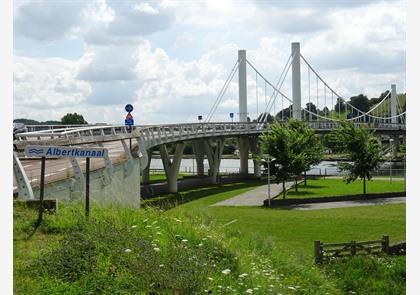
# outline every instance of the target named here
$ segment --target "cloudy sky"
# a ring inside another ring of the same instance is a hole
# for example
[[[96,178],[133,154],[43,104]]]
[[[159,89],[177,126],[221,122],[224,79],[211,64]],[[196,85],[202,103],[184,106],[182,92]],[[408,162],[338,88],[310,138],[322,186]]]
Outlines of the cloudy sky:
[[[88,122],[122,123],[125,116],[124,104],[133,103],[135,124],[195,122],[198,115],[206,116],[236,61],[238,49],[246,49],[248,58],[268,80],[276,82],[290,54],[290,42],[300,42],[302,54],[328,83],[345,98],[362,93],[374,98],[396,82],[398,92],[405,92],[405,50],[406,14],[405,3],[400,1],[317,0],[311,1],[244,1],[215,0],[201,1],[116,1],[108,0],[74,1],[63,0],[47,1],[15,1],[14,2],[14,118],[30,118],[38,120],[58,120],[69,111],[82,114]],[[248,68],[248,101],[250,118],[256,116],[257,105],[256,84],[258,90],[258,105],[260,112],[264,107],[265,86],[261,79],[255,82],[255,73]],[[237,78],[235,76],[214,116],[215,120],[229,120],[228,112],[238,113],[237,91]],[[307,92],[307,68],[302,64],[302,90],[304,103],[309,99]],[[282,90],[291,97],[290,81],[288,77]]]

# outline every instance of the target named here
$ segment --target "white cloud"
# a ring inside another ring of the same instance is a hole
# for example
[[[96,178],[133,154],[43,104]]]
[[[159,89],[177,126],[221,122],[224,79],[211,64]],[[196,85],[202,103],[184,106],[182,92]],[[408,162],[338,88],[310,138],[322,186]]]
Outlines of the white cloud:
[[[138,42],[143,37],[161,31],[168,29],[173,23],[175,18],[172,8],[162,5],[158,2],[153,2],[153,4],[145,3],[137,3],[121,1],[117,2],[108,2],[106,10],[112,12],[112,20],[105,23],[98,23],[84,31],[85,40],[89,43],[94,44],[119,44],[124,43],[129,44]]]
[[[376,96],[396,81],[399,92],[405,90],[405,7],[395,1],[341,1],[329,2],[316,1],[317,5],[312,2],[262,2],[207,1],[191,2],[157,1],[144,2],[97,0],[74,6],[69,2],[30,2],[17,5],[15,9],[16,34],[44,42],[74,35],[85,42],[80,60],[16,57],[15,70],[15,116],[24,116],[43,120],[60,118],[65,111],[80,111],[91,122],[121,123],[123,118],[123,106],[129,102],[133,103],[136,123],[152,123],[196,121],[197,114],[206,116],[237,58],[237,49],[247,49],[247,57],[270,82],[276,82],[290,53],[290,42],[301,41],[301,52],[334,89],[346,97],[361,93]],[[215,120],[228,120],[228,112],[237,113],[238,88],[236,75],[215,115]],[[256,96],[255,73],[248,67],[248,91],[249,113],[253,117],[257,109]],[[264,108],[265,83],[258,77],[259,112]],[[302,102],[307,103],[306,68],[302,64]],[[290,72],[282,91],[291,98]],[[25,50],[19,49],[19,55],[33,54],[29,45]],[[271,95],[272,89],[268,87],[267,95]],[[46,12],[40,9],[47,6]]]
[[[25,37],[39,41],[48,41],[60,39],[66,37],[81,19],[81,13],[87,4],[79,1],[70,2],[72,1],[57,2],[49,1],[37,1],[35,2],[25,2],[21,4],[15,9],[14,22],[14,33]]]
[[[68,107],[79,104],[86,100],[91,91],[91,87],[88,83],[75,79],[77,64],[71,61],[56,58],[44,59],[39,59],[20,57],[16,57],[14,67],[14,107],[16,111],[22,113],[26,112],[29,118],[34,109],[42,109]]]

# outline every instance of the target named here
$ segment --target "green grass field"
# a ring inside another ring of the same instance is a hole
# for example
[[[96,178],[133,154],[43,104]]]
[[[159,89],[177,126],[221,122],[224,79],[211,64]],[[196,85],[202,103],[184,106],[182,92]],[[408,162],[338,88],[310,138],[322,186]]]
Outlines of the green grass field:
[[[156,173],[158,174],[150,174],[150,182],[151,184],[163,182],[166,182],[166,175],[161,173]],[[177,179],[180,180],[190,177],[192,177],[192,176],[187,174],[179,173]]]
[[[178,207],[165,211],[149,209],[133,210],[92,204],[90,221],[84,221],[82,207],[78,205],[62,205],[56,215],[46,215],[43,225],[30,238],[31,224],[36,218],[36,212],[17,206],[14,211],[14,286],[16,294],[103,294],[120,293],[131,294],[135,293],[146,294],[153,290],[157,294],[204,294],[208,293],[235,294],[347,294],[351,291],[361,294],[403,294],[405,290],[405,258],[374,258],[365,261],[361,258],[328,266],[316,267],[313,262],[313,241],[334,242],[377,239],[386,234],[390,236],[391,242],[405,239],[405,204],[385,205],[309,211],[296,211],[255,207],[212,207],[208,205],[232,197],[262,184],[262,181],[246,181],[233,184],[208,186],[166,196],[170,199],[183,200]],[[161,252],[153,251],[157,246]]]
[[[334,179],[330,178],[328,179],[308,179],[306,187],[303,182],[298,185],[298,192],[295,192],[294,188],[289,190],[287,193],[287,198],[308,198],[328,196],[333,196],[363,194],[363,184],[362,180],[357,180],[348,184],[341,179]],[[399,192],[404,191],[404,181],[400,180],[393,180],[393,182],[386,180],[373,180],[366,182],[366,192],[369,193],[394,192]],[[276,197],[278,198],[282,198],[282,194]]]

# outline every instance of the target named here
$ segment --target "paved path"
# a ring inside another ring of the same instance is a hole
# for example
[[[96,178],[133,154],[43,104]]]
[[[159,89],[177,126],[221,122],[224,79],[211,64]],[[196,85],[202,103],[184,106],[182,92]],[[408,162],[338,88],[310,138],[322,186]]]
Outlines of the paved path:
[[[287,207],[290,209],[297,210],[308,210],[329,209],[336,208],[353,207],[373,205],[393,204],[398,203],[406,203],[406,197],[396,197],[394,198],[384,198],[365,200],[346,201],[330,202],[306,204],[291,205]]]
[[[268,185],[263,185],[235,197],[216,203],[210,206],[263,206],[264,200],[268,198]],[[270,195],[273,197],[281,193],[282,191],[282,184],[274,184],[276,183],[270,185],[270,191],[271,191]],[[286,182],[286,190],[294,185],[294,181]]]

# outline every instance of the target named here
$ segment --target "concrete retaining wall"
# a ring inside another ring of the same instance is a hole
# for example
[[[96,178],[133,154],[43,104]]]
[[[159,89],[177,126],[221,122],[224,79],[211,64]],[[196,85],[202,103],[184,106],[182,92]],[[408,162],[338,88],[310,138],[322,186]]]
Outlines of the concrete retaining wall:
[[[130,163],[129,161],[112,166],[114,171],[110,178],[105,169],[99,169],[90,173],[90,199],[92,204],[96,203],[111,203],[138,208],[140,207],[140,170],[139,159],[135,159]],[[45,186],[44,199],[56,199],[60,201],[65,201],[84,200],[85,188],[83,184],[73,178],[66,180],[52,183]],[[39,186],[33,190],[35,198],[39,199]]]

